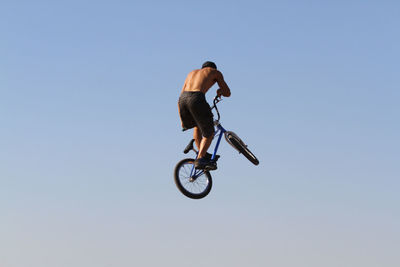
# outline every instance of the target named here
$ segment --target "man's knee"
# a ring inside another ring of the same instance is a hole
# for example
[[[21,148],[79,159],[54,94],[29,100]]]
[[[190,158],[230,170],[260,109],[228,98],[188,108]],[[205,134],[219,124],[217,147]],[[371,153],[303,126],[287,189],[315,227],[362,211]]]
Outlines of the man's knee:
[[[202,134],[203,137],[208,138],[213,138],[215,132],[214,127],[208,127],[210,128],[203,129]]]

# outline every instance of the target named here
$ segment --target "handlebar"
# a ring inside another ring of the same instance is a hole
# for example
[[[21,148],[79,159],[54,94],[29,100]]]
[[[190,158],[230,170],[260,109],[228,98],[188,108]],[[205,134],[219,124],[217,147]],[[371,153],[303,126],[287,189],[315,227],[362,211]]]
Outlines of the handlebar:
[[[217,106],[215,105],[223,100],[222,99],[221,97],[217,95],[217,96],[214,97],[213,102],[213,108]]]
[[[217,113],[218,117],[217,121],[221,120],[220,119],[220,114],[219,112],[216,104],[222,101],[222,98],[221,97],[217,95],[216,97],[215,95],[213,102],[213,107],[212,105],[211,110],[215,108],[215,109]]]

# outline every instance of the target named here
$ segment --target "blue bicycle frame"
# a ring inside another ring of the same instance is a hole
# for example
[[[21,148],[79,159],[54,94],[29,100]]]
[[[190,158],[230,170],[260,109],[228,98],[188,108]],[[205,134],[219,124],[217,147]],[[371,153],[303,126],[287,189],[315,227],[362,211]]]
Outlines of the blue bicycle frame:
[[[226,131],[218,121],[217,126],[217,130],[215,134],[215,136],[218,136],[217,142],[215,146],[214,151],[212,155],[211,160],[214,160],[218,150],[221,140],[222,136],[224,135]],[[202,175],[204,172],[204,170],[199,170],[195,169],[194,164],[193,165],[190,176],[191,178],[195,179]]]

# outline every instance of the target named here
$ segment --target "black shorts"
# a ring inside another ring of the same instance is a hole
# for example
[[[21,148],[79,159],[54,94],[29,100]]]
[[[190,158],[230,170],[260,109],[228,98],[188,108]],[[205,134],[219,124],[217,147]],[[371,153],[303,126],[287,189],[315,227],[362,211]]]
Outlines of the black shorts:
[[[183,125],[184,129],[189,129],[197,126],[200,130],[203,137],[209,137],[214,134],[214,130],[213,115],[210,107],[205,98],[205,94],[201,92],[196,92],[184,91],[180,96],[178,103],[180,111],[180,115]]]

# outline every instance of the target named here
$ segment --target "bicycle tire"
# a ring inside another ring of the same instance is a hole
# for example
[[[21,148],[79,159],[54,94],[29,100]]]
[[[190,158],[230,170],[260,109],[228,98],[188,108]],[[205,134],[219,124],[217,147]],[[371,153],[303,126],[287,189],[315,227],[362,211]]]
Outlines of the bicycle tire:
[[[239,153],[244,155],[247,159],[255,165],[259,165],[259,161],[255,155],[250,151],[245,143],[234,133],[230,131],[226,131],[228,132],[225,132],[225,137],[227,142],[236,149]]]
[[[211,174],[207,171],[204,171],[202,175],[193,182],[189,181],[190,177],[190,173],[188,177],[180,177],[184,175],[180,175],[181,172],[185,165],[190,167],[189,168],[191,169],[193,164],[194,164],[194,159],[190,158],[186,158],[178,162],[175,167],[174,174],[174,180],[177,187],[180,192],[187,197],[194,199],[199,199],[203,198],[209,194],[212,188],[212,178]],[[201,176],[205,176],[206,181],[204,182],[206,183],[204,189],[203,189],[198,192],[194,192],[190,191],[187,187],[191,187],[190,186],[192,182],[193,184],[192,188],[196,187],[194,186],[195,182],[197,182],[200,177],[205,178]],[[182,178],[188,181],[186,183],[182,183],[181,178]]]

